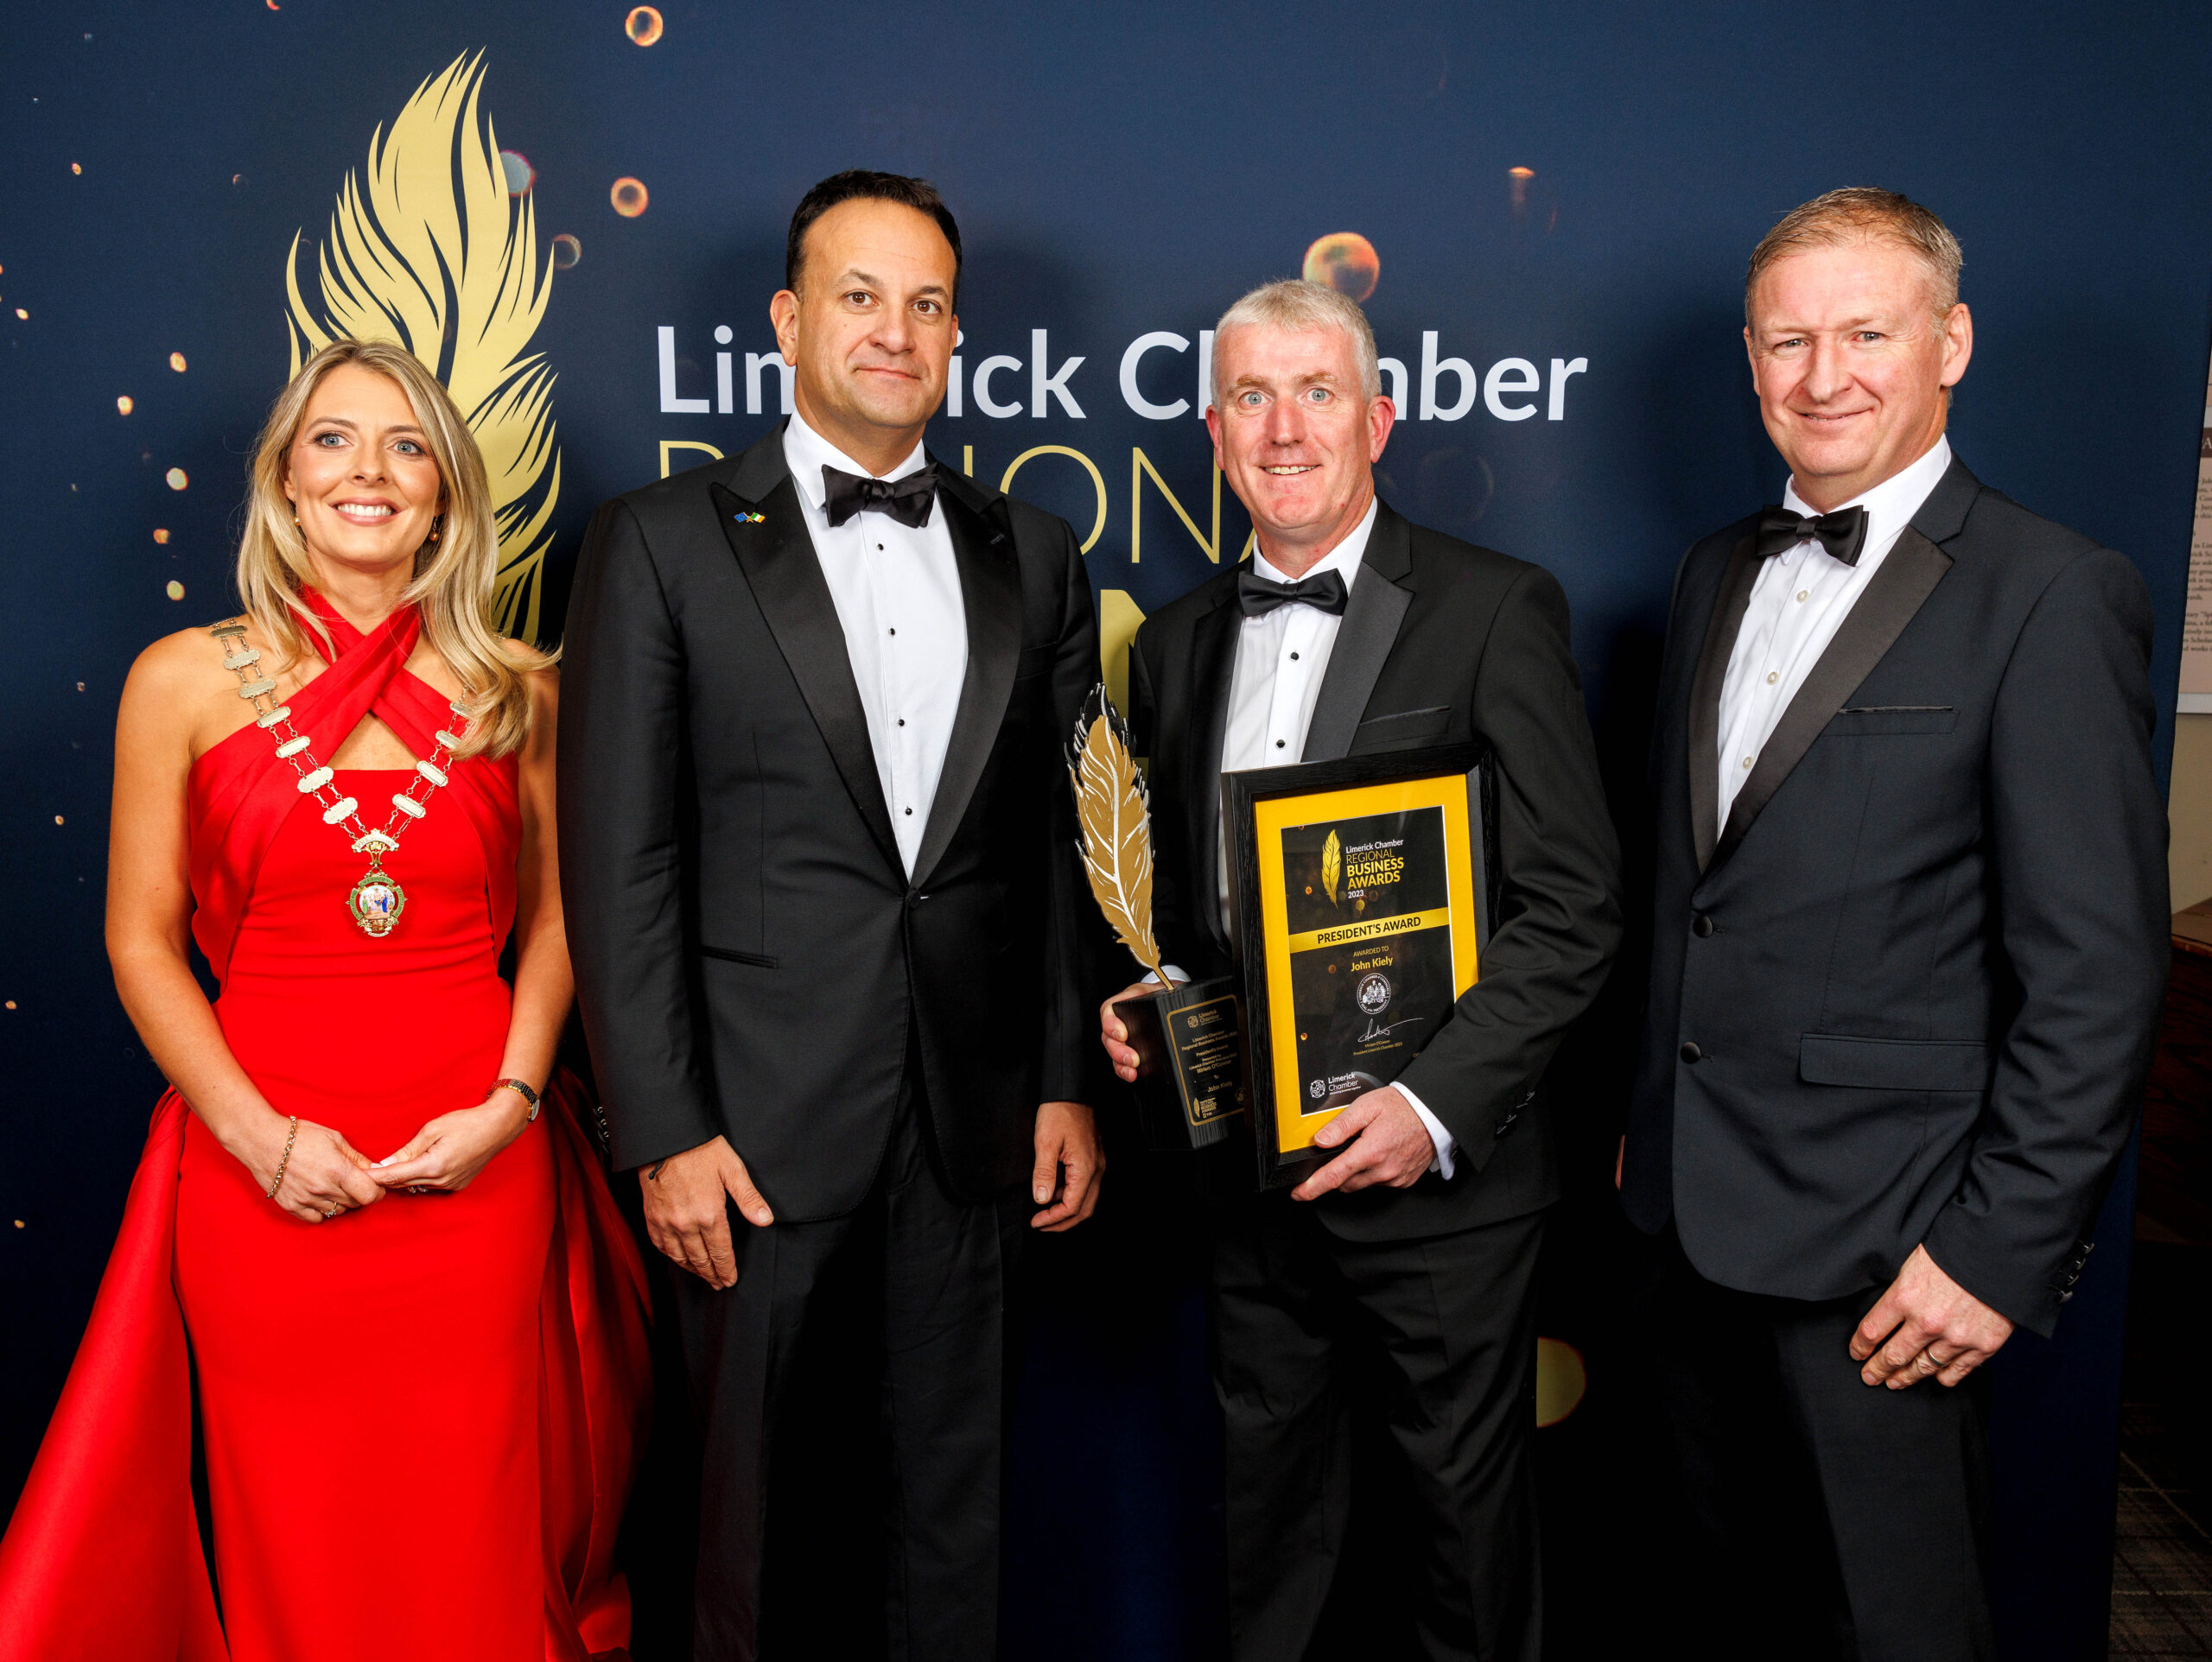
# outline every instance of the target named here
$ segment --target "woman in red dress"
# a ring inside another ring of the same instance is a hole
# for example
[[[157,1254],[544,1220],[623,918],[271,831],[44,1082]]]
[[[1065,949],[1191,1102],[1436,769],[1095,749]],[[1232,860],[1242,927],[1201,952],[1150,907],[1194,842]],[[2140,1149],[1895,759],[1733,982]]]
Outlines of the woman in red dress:
[[[486,472],[464,422],[431,374],[398,348],[340,341],[308,362],[273,409],[258,449],[238,571],[245,616],[156,642],[130,675],[118,718],[107,936],[122,1000],[168,1081],[90,1328],[0,1556],[0,1657],[249,1662],[527,1662],[616,1653],[628,1642],[627,1598],[610,1554],[646,1404],[642,1271],[553,1061],[572,991],[556,874],[553,803],[556,683],[548,659],[489,626],[498,549]],[[188,939],[201,949],[222,990],[212,1005],[193,974]],[[207,1508],[192,1495],[194,1397]],[[512,933],[513,986],[498,971]]]

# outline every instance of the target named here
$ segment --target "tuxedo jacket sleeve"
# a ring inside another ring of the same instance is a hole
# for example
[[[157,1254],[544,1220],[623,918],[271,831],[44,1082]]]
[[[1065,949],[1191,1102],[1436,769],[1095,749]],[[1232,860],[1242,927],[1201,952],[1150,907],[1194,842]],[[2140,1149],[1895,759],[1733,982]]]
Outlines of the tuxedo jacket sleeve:
[[[1999,936],[2016,986],[2017,1008],[1997,1047],[1987,1106],[1955,1196],[1935,1218],[1924,1241],[1931,1258],[1977,1297],[2024,1324],[2044,1331],[2086,1259],[2086,1240],[2128,1136],[2149,1063],[2166,972],[2168,917],[2164,810],[2157,795],[2149,745],[2156,724],[2147,673],[2152,623],[2145,586],[2131,561],[2107,549],[2091,548],[2059,569],[2029,610],[1997,690],[1988,741],[1986,828],[1997,887]]]
[[[563,650],[560,822],[564,905],[580,997],[587,1012],[619,1008],[623,1018],[588,1024],[595,1072],[624,1083],[614,1154],[619,1167],[644,1166],[723,1134],[695,1024],[694,951],[687,936],[684,792],[690,788],[686,659],[652,550],[629,504],[620,498],[603,504],[590,523],[578,561]]]
[[[1497,777],[1497,909],[1477,981],[1401,1077],[1454,1135],[1467,1165],[1478,1172],[1488,1163],[1501,1132],[1529,1100],[1568,1027],[1596,995],[1621,935],[1620,859],[1570,644],[1568,606],[1558,581],[1539,567],[1525,566],[1504,592],[1472,660],[1468,723],[1491,746]]]

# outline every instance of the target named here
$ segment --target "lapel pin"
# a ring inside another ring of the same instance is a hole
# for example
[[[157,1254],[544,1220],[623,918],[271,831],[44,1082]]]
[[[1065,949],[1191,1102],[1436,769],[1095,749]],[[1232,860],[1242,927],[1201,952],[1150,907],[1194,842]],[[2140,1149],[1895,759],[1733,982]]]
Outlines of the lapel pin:
[[[743,523],[765,523],[766,515],[756,512],[751,513],[740,513],[733,516],[734,522]]]

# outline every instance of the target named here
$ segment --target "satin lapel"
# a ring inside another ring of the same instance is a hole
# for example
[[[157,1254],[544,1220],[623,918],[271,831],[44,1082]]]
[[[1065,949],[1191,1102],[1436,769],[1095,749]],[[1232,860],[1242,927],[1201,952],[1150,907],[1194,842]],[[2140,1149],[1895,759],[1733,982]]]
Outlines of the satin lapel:
[[[938,500],[951,539],[961,586],[967,637],[967,660],[955,721],[912,877],[917,885],[926,880],[957,832],[999,737],[1018,664],[1021,643],[1022,597],[1020,571],[1003,511],[979,511],[950,489],[940,489]]]
[[[1891,647],[1955,561],[1918,530],[1907,528],[1888,554],[1762,749],[1749,778],[1738,795],[1713,856],[1713,864],[1726,859],[1742,841],[1749,828],[1825,727]]]
[[[1709,620],[1690,695],[1688,764],[1694,847],[1701,873],[1711,863],[1719,837],[1719,710],[1726,669],[1759,568],[1753,537],[1748,535],[1735,548],[1724,573]]]
[[[720,484],[709,487],[722,530],[858,811],[893,867],[904,873],[883,793],[863,710],[836,607],[807,530],[798,489],[786,471],[763,498],[749,502]]]
[[[1186,755],[1185,791],[1190,821],[1188,828],[1191,881],[1197,898],[1198,915],[1224,953],[1230,944],[1219,904],[1220,766],[1242,617],[1233,587],[1227,586],[1214,608],[1198,619],[1193,629],[1192,648],[1192,720]]]
[[[1333,760],[1346,755],[1414,596],[1395,581],[1411,571],[1408,523],[1386,506],[1380,508],[1335,640],[1309,725],[1301,761]]]

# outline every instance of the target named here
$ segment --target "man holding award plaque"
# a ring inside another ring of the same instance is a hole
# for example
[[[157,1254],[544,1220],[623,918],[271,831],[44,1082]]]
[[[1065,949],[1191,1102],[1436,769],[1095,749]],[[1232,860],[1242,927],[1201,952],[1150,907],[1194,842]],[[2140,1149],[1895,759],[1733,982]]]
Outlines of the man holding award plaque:
[[[1249,1129],[1194,1156],[1210,1170],[1216,1385],[1226,1420],[1231,1655],[1254,1661],[1306,1655],[1346,1542],[1353,1405],[1344,1380],[1363,1369],[1388,1381],[1377,1407],[1420,1507],[1405,1597],[1424,1657],[1535,1658],[1540,1643],[1530,1442],[1535,1365],[1533,1276],[1544,1212],[1560,1192],[1542,1075],[1566,1030],[1597,993],[1622,928],[1618,847],[1601,788],[1559,585],[1540,568],[1411,525],[1376,499],[1372,474],[1395,421],[1362,311],[1332,289],[1294,280],[1262,287],[1232,306],[1216,330],[1210,427],[1221,469],[1253,517],[1257,553],[1147,620],[1130,654],[1132,748],[1150,759],[1153,922],[1164,967],[1239,986],[1249,1057]],[[1102,1009],[1105,1049],[1125,1081],[1144,1063],[1115,1003],[1158,991],[1139,984]]]

